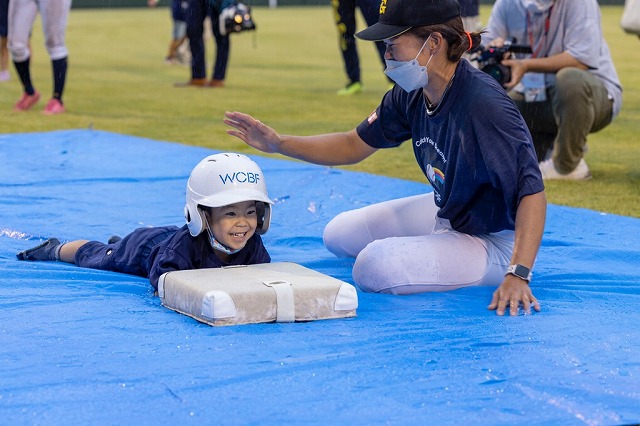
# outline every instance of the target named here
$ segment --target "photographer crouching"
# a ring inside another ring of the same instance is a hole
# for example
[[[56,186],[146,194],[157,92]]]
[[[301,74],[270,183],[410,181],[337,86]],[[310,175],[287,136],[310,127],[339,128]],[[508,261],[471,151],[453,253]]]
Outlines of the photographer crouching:
[[[622,88],[607,45],[602,33],[600,9],[597,0],[497,0],[492,9],[487,32],[483,34],[484,58],[479,60],[479,67],[502,83],[522,114],[532,135],[543,179],[565,179],[582,180],[591,178],[591,173],[584,159],[588,135],[606,127],[620,111],[622,100]],[[531,51],[528,55],[514,47],[504,41],[523,41]],[[494,56],[485,52],[492,49],[500,53],[499,60],[486,61]]]

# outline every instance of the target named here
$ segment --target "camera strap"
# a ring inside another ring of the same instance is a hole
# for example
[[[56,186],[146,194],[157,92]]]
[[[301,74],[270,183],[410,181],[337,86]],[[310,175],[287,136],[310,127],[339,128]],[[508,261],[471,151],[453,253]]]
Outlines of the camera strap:
[[[543,52],[543,57],[548,55],[547,38],[550,27],[550,21],[553,5],[547,11],[544,23],[543,30],[534,42],[534,30],[533,32],[534,21],[529,10],[526,11],[527,34],[529,39],[529,44],[532,49],[532,57],[535,58],[540,57]]]

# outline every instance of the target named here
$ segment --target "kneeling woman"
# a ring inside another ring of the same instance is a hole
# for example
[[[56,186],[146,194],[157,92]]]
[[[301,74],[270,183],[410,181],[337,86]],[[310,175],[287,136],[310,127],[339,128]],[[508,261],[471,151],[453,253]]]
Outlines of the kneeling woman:
[[[371,206],[337,216],[325,229],[324,237],[327,248],[339,256],[355,256],[354,281],[362,290],[402,294],[444,290],[476,285],[498,285],[488,308],[503,316],[508,306],[510,314],[516,315],[521,305],[526,312],[540,307],[529,286],[530,272],[534,264],[544,228],[546,205],[543,182],[529,131],[517,108],[497,81],[460,57],[481,42],[481,34],[464,32],[457,0],[384,0],[377,23],[355,35],[366,40],[383,40],[386,45],[386,74],[397,83],[384,97],[380,105],[356,128],[346,132],[311,136],[282,135],[249,115],[238,112],[227,112],[225,123],[232,127],[228,132],[255,148],[270,153],[277,153],[323,165],[356,164],[381,149],[394,148],[411,140],[415,158],[433,189],[433,193]]]

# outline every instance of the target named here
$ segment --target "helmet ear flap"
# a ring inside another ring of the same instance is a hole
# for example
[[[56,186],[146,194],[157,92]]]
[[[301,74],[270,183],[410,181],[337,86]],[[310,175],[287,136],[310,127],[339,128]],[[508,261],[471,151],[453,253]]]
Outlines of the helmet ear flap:
[[[204,224],[206,219],[203,211],[199,207],[190,204],[186,204],[184,210],[184,214],[186,223],[189,229],[191,235],[195,237],[204,231]]]
[[[262,202],[256,202],[256,208],[258,220],[258,224],[255,232],[261,235],[265,234],[268,230],[270,225],[271,215],[271,207],[269,204]]]

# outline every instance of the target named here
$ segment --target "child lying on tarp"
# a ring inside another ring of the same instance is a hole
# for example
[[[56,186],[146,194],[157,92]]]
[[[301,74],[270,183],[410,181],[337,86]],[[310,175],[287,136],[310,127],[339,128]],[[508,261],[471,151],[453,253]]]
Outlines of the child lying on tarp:
[[[267,263],[271,260],[260,236],[269,229],[272,200],[269,199],[263,174],[258,165],[246,156],[234,153],[223,153],[206,157],[192,171],[187,184],[185,214],[186,225],[180,228],[173,226],[139,228],[123,238],[115,236],[110,238],[107,244],[97,241],[79,240],[63,243],[53,237],[37,246],[17,254],[18,260],[49,261],[62,261],[76,264],[82,267],[120,272],[149,278],[152,286],[157,290],[159,276],[169,271]]]

